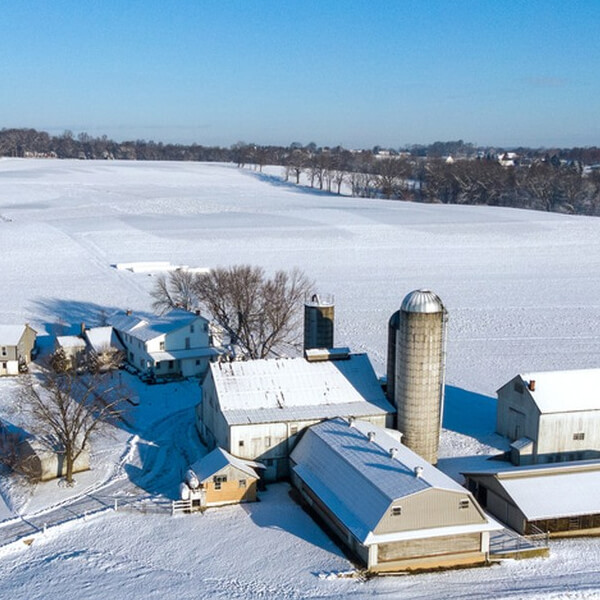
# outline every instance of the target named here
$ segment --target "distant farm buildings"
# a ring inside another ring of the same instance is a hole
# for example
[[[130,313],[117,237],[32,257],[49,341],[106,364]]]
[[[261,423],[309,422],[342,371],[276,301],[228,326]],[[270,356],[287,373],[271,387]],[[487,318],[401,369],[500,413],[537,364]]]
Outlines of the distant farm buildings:
[[[511,461],[517,465],[560,462],[598,458],[600,454],[600,400],[598,393],[600,386],[600,369],[545,372],[516,376],[498,390],[497,419],[496,431],[511,440]]]

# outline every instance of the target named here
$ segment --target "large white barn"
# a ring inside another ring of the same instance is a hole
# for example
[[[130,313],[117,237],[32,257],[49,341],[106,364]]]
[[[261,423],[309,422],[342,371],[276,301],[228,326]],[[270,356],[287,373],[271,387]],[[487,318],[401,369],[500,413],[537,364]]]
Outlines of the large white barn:
[[[265,465],[264,479],[274,480],[288,476],[288,456],[297,439],[297,434],[308,426],[335,416],[360,418],[383,427],[392,427],[395,410],[386,400],[376,375],[366,354],[345,354],[342,359],[313,362],[303,358],[275,359],[212,363],[202,385],[203,397],[197,408],[197,426],[201,436],[209,448],[220,446],[235,456],[252,460],[258,460]]]
[[[497,419],[497,432],[511,439],[511,461],[518,465],[591,459],[600,456],[600,369],[530,373],[516,376],[498,390]]]

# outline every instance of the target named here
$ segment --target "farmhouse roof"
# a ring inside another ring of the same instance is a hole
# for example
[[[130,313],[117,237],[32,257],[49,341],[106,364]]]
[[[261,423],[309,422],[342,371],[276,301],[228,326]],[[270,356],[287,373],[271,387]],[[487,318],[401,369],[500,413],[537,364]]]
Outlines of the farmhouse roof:
[[[386,400],[369,360],[366,354],[351,354],[347,360],[315,362],[310,362],[303,358],[281,359],[265,359],[227,363],[211,363],[210,368],[221,409],[228,423],[233,424],[277,422],[289,420],[318,419],[346,415],[364,416],[393,413],[394,409]]]
[[[121,313],[117,313],[109,318],[109,324],[119,331],[127,333],[140,340],[144,341],[148,341],[155,338],[178,330],[193,323],[199,319],[207,322],[206,318],[191,312],[180,310],[174,310],[159,317],[153,317],[151,320]]]
[[[78,336],[71,335],[69,336],[56,336],[56,340],[58,345],[63,348],[85,348],[86,344],[84,339]]]
[[[14,346],[18,344],[26,329],[28,325],[0,325],[0,344]]]

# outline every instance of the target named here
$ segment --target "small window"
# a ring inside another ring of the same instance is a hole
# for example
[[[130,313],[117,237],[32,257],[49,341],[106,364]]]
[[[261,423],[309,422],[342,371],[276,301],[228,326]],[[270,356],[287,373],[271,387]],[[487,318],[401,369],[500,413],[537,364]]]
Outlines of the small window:
[[[391,515],[395,517],[397,516],[401,516],[402,512],[402,507],[400,506],[393,506],[391,510]]]
[[[246,479],[240,479],[238,483],[239,483],[239,488],[246,488],[247,486]]]
[[[200,359],[196,359],[195,364],[197,365],[195,366],[200,366],[201,362]]]
[[[7,368],[7,363],[5,362],[2,363],[2,368],[5,369]]]
[[[585,433],[583,432],[573,433],[573,440],[577,440],[580,441],[585,439]]]
[[[161,364],[159,360],[157,363],[156,361],[156,370],[160,370]]]
[[[239,443],[239,447],[243,447],[244,445],[244,440],[240,440]]]
[[[213,477],[213,481],[215,490],[220,490],[222,485],[222,484],[227,482],[227,476],[225,475],[217,475]]]
[[[164,341],[160,341],[159,344],[159,350],[164,351],[165,349],[165,343]]]
[[[190,333],[194,333],[194,326],[192,323],[190,326]]]
[[[204,328],[204,332],[208,332],[208,323],[204,323],[203,330]]]
[[[169,367],[169,369],[173,369],[174,363],[174,361],[169,361],[168,365]]]
[[[271,437],[269,436],[268,435],[265,439],[265,445],[266,447],[270,447],[271,445]]]
[[[2,356],[6,356],[7,355],[7,351],[6,346],[2,346],[1,351]]]
[[[191,345],[190,343],[190,339],[191,338],[187,337],[185,339],[185,349],[190,349]]]
[[[459,501],[459,509],[468,509],[469,507],[469,500],[467,499],[463,499]]]

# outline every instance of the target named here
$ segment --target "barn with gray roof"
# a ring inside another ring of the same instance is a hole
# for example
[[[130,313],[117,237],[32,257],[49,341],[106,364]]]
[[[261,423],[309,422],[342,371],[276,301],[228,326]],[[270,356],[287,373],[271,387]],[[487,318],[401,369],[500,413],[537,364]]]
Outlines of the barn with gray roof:
[[[339,541],[372,572],[389,572],[486,563],[489,549],[489,532],[500,528],[488,519],[470,492],[428,463],[381,428],[370,423],[337,418],[309,427],[292,452],[290,459],[292,481],[308,505]]]

